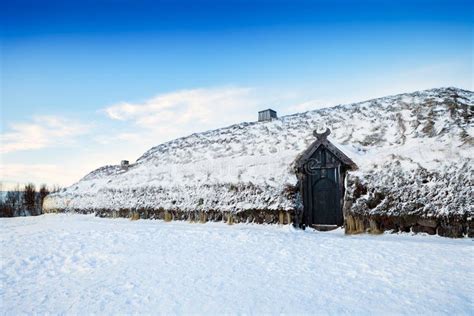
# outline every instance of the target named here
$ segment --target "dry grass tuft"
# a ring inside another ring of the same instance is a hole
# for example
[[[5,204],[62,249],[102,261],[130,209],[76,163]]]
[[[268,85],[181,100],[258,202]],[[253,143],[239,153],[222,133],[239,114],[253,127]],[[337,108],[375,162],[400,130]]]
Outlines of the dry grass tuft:
[[[234,223],[234,219],[232,214],[229,214],[227,220],[227,224],[229,225],[233,225]]]
[[[369,229],[369,233],[374,234],[382,234],[383,232],[384,231],[380,230],[378,226],[376,221],[372,219],[370,219],[369,223],[370,227]]]
[[[207,221],[207,213],[203,212],[202,213],[201,211],[200,216],[199,222],[202,223],[206,223]]]
[[[360,220],[350,215],[346,215],[345,226],[345,233],[348,234],[356,234],[363,233],[365,230],[363,221]]]
[[[279,223],[280,225],[284,225],[285,223],[285,218],[284,213],[285,212],[281,211],[279,213]]]

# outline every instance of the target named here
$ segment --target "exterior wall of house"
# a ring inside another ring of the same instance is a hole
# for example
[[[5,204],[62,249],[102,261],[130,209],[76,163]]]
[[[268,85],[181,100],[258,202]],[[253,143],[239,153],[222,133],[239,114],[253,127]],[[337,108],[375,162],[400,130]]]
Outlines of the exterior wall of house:
[[[422,199],[425,194],[421,185],[419,191],[412,190],[402,183],[398,183],[397,187],[388,187],[384,189],[374,186],[372,182],[364,183],[356,176],[349,174],[346,180],[347,193],[345,194],[343,210],[345,223],[344,224],[346,234],[355,234],[367,232],[373,234],[379,234],[385,231],[423,233],[455,238],[461,238],[465,236],[474,238],[474,218],[468,213],[432,213],[424,211],[424,206],[415,199]],[[436,196],[431,196],[430,201],[435,200]],[[388,171],[387,176],[395,173]],[[406,193],[400,195],[400,190]],[[423,177],[419,173],[417,177]]]
[[[195,223],[216,222],[224,222],[228,224],[241,223],[272,224],[289,225],[295,223],[296,210],[277,210],[257,209],[247,210],[236,213],[218,210],[198,211],[191,211],[167,210],[160,208],[144,208],[132,209],[122,208],[124,209],[112,210],[105,209],[99,210],[89,210],[79,209],[67,211],[82,214],[94,214],[99,217],[110,218],[129,218],[133,220],[142,219],[151,219],[168,221],[187,221]],[[49,209],[44,213],[62,213],[66,210],[54,209]]]

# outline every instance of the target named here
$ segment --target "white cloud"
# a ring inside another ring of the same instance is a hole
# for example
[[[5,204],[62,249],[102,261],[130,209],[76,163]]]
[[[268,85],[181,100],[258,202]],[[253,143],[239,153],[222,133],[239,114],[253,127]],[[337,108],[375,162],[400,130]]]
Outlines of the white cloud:
[[[5,132],[0,135],[0,142],[2,145],[0,151],[2,153],[6,153],[24,150],[30,150],[67,145],[73,142],[75,136],[83,134],[87,132],[89,126],[85,124],[69,120],[56,116],[35,116],[30,122],[12,123],[9,126],[9,131]]]
[[[50,185],[62,185],[70,183],[72,178],[78,179],[78,175],[74,169],[59,165],[51,164],[31,164],[9,163],[2,163],[0,166],[0,175],[2,190],[12,189],[17,184],[23,185],[30,182],[35,184],[39,187],[43,183]]]
[[[122,140],[135,140],[139,138],[138,134],[153,136],[155,143],[192,133],[220,127],[247,120],[255,120],[260,102],[253,89],[236,87],[218,87],[220,88],[197,89],[184,90],[162,94],[140,103],[132,103],[124,102],[104,108],[109,118],[116,120],[133,122],[136,132],[129,131],[118,134]]]

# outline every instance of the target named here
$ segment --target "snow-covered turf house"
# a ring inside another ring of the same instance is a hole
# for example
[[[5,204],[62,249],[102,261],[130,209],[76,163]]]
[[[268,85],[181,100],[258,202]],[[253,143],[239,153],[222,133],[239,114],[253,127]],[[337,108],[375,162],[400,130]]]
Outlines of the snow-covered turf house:
[[[134,163],[102,167],[92,172],[73,185],[47,197],[43,205],[46,212],[73,211],[107,217],[151,218],[169,220],[213,221],[293,224],[297,227],[343,225],[348,233],[367,232],[378,233],[385,230],[422,232],[455,237],[474,236],[472,200],[473,116],[474,92],[455,88],[442,88],[386,97],[353,104],[342,105],[276,118],[276,113],[259,114],[260,121],[242,123],[173,140],[151,148]]]

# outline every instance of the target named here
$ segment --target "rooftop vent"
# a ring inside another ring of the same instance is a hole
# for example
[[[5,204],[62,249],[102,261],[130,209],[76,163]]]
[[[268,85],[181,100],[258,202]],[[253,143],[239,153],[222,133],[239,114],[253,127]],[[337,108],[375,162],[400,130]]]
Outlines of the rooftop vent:
[[[122,160],[121,163],[121,168],[124,170],[128,170],[129,165],[129,161],[127,160]]]
[[[271,109],[266,109],[268,110],[259,111],[258,114],[258,120],[259,122],[266,121],[270,121],[274,119],[277,119],[277,112]]]

